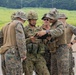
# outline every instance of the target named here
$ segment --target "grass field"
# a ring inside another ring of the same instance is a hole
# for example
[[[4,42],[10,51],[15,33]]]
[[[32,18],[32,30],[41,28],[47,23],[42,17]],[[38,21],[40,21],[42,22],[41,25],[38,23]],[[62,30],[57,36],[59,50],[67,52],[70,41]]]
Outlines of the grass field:
[[[2,26],[9,22],[10,20],[11,22],[11,18],[10,17],[13,12],[18,10],[22,10],[26,12],[27,13],[31,10],[35,10],[38,14],[39,18],[37,22],[37,25],[42,25],[42,21],[41,18],[45,12],[46,13],[49,12],[50,8],[30,8],[16,9],[11,9],[0,7],[0,28],[2,28]],[[68,17],[69,19],[67,21],[69,24],[76,25],[76,11],[72,11],[57,9],[60,11],[58,12],[65,13]],[[24,25],[27,25],[27,23],[26,21]]]

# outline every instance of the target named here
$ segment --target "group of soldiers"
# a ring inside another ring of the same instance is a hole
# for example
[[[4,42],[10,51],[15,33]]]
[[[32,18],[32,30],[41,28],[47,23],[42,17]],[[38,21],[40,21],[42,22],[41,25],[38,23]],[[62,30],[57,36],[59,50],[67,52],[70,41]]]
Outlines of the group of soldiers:
[[[53,9],[47,13],[44,14],[42,18],[43,23],[41,27],[37,27],[36,24],[38,19],[38,15],[34,10],[30,11],[26,16],[25,12],[21,11],[14,12],[11,16],[11,22],[10,22],[3,27],[0,32],[0,50],[2,65],[2,69],[3,75],[22,75],[24,72],[24,75],[33,75],[33,71],[35,71],[36,75],[74,75],[73,66],[74,68],[74,58],[72,54],[72,48],[71,48],[74,43],[76,43],[76,37],[71,41],[73,34],[76,35],[76,27],[72,25],[68,24],[67,23],[66,21],[68,18],[65,14],[61,13],[59,13],[57,9]],[[24,27],[23,24],[26,20],[28,21],[28,25]]]

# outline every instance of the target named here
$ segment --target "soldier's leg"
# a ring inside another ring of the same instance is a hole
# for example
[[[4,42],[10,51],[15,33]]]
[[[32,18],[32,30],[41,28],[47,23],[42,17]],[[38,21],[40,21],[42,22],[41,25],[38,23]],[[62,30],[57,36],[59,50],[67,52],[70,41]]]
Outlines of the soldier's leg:
[[[70,50],[69,54],[70,52],[69,56],[69,60],[70,66],[69,71],[69,75],[74,75],[74,70],[73,69],[75,65],[75,62],[72,52],[73,51],[71,47],[69,50]]]
[[[51,54],[49,50],[45,50],[45,52],[43,56],[46,61],[46,64],[49,71],[50,71],[51,61],[50,62],[51,58]]]
[[[23,68],[23,72],[24,74],[28,71],[25,70],[27,70],[26,67],[26,60],[23,60],[22,64]]]
[[[56,53],[51,53],[51,58],[50,56],[51,61],[50,72],[51,75],[58,75],[58,71],[57,64]]]
[[[5,58],[6,70],[6,75],[22,75],[23,73],[22,65],[20,57],[18,53],[18,52],[19,51],[14,48],[10,48],[10,50],[9,48],[5,54]]]
[[[6,75],[6,71],[5,60],[3,53],[1,56],[1,66],[3,75]]]
[[[29,61],[28,58],[27,59],[23,61],[23,71],[25,75],[33,75],[33,69],[34,71],[33,63],[30,59]]]
[[[69,75],[69,50],[67,46],[65,45],[60,45],[58,49],[57,50],[57,61],[58,71],[58,75]]]
[[[50,74],[46,65],[46,63],[45,59],[41,56],[37,59],[35,66],[36,71],[37,75],[50,75]]]

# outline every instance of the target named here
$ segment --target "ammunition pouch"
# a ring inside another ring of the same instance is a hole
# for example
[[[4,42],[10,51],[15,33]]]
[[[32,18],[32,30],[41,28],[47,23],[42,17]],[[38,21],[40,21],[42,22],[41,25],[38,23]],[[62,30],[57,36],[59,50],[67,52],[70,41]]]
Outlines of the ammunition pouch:
[[[36,43],[32,43],[32,42],[26,45],[27,49],[27,52],[30,53],[37,54],[39,49],[39,45]]]
[[[51,53],[55,53],[56,51],[57,45],[56,44],[57,40],[56,39],[52,39],[48,41],[47,42],[48,51],[49,49]]]
[[[43,42],[40,42],[39,46],[39,50],[38,53],[40,54],[44,54],[45,52],[45,46]]]
[[[27,50],[28,53],[39,54],[41,54],[45,52],[45,46],[43,42],[39,42],[42,40],[38,41],[37,41],[33,43],[33,42],[28,43],[26,44]]]
[[[54,42],[52,42],[48,44],[48,48],[50,51],[52,53],[56,52],[56,46]]]

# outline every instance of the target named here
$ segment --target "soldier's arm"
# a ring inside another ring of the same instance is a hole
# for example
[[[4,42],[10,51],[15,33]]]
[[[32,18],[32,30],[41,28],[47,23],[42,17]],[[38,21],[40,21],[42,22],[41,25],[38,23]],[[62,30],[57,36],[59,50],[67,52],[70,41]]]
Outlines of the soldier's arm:
[[[58,37],[62,35],[64,31],[64,28],[62,24],[61,24],[56,27],[56,28],[49,31],[48,34],[51,34],[52,39],[53,38]]]
[[[76,27],[72,25],[69,25],[70,28],[73,34],[76,35]]]
[[[16,34],[16,39],[17,45],[19,52],[21,58],[26,57],[26,44],[24,32],[22,25],[20,24],[21,23],[17,24],[15,28]]]
[[[72,25],[69,25],[71,30],[74,35],[76,36],[76,27]],[[76,39],[76,37],[74,39],[75,41]]]
[[[76,37],[75,37],[70,44],[72,45],[76,43]]]
[[[69,47],[73,47],[71,46],[74,45],[76,42],[76,38],[68,44]]]
[[[24,32],[26,40],[26,44],[31,42],[31,40],[28,36],[28,32],[27,34],[28,30],[28,27],[26,25],[24,28]]]
[[[72,25],[69,25],[70,28],[72,33],[76,36],[76,27]],[[76,37],[70,42],[69,46],[70,44],[70,47],[74,44],[76,43]]]

